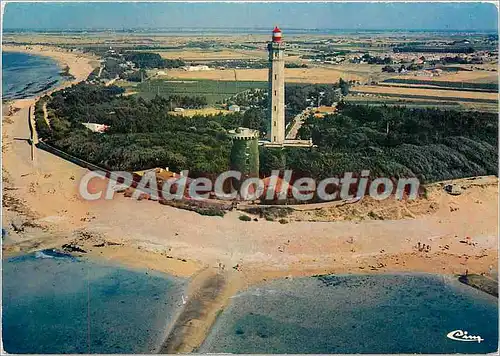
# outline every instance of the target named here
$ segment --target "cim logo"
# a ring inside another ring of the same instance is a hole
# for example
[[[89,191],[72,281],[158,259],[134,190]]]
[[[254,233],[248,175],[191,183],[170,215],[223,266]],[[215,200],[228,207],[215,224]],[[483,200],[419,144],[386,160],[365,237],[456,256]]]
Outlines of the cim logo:
[[[455,330],[448,333],[447,336],[450,339],[457,341],[473,342],[477,341],[479,343],[485,340],[478,336],[469,335],[467,331],[457,330]]]

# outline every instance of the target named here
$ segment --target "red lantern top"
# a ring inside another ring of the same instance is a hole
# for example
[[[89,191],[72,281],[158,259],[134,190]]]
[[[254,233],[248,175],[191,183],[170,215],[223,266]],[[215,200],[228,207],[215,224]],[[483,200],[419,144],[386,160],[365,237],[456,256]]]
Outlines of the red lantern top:
[[[272,38],[273,42],[280,42],[282,37],[282,31],[276,26],[272,32]]]

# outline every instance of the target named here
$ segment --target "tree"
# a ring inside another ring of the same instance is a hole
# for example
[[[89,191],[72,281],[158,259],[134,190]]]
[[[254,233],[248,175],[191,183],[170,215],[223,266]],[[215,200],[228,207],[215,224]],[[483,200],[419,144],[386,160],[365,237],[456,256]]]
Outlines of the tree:
[[[349,91],[349,86],[348,82],[344,81],[341,77],[339,80],[339,86],[341,90],[342,95],[344,96],[348,95]]]
[[[261,132],[261,136],[265,135],[267,131],[267,124],[266,119],[265,110],[257,108],[252,108],[248,110],[243,114],[243,119],[242,123],[243,127],[246,127],[252,129],[258,130]]]

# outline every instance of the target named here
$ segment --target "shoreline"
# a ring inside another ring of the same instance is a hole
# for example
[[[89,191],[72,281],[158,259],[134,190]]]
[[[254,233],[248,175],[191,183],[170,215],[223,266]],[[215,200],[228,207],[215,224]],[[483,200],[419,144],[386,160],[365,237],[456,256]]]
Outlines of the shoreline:
[[[100,59],[92,55],[68,51],[60,47],[43,45],[2,45],[2,52],[12,52],[23,53],[32,55],[48,57],[56,61],[61,68],[69,67],[69,74],[73,75],[74,79],[69,81],[73,84],[85,80],[93,69],[90,61],[98,62]],[[57,87],[49,89],[48,91],[59,90],[57,85]],[[64,80],[61,86],[64,86]]]
[[[279,279],[288,280],[307,278],[319,278],[330,275],[343,277],[356,276],[392,276],[396,275],[411,276],[428,276],[441,277],[453,283],[465,285],[487,296],[496,296],[491,291],[476,285],[464,282],[461,275],[447,273],[414,271],[410,270],[390,271],[361,271],[355,272],[347,271],[328,272],[321,274],[316,274],[312,271],[303,271],[299,274],[278,274],[274,273],[261,275],[262,279],[258,278],[251,281],[237,271],[223,271],[208,267],[200,268],[194,271],[192,275],[185,275],[181,276],[172,272],[141,264],[134,265],[120,260],[112,260],[100,258],[94,255],[89,256],[61,251],[59,251],[92,263],[101,263],[135,271],[151,270],[156,273],[165,274],[165,277],[186,278],[186,285],[182,292],[187,298],[187,305],[180,305],[172,316],[164,331],[165,335],[154,349],[154,353],[163,354],[197,352],[202,345],[213,328],[222,312],[230,305],[233,297],[250,288],[269,283]],[[145,254],[143,258],[151,258],[151,252]],[[486,278],[476,274],[478,278]]]
[[[81,82],[85,80],[95,67],[99,60],[97,57],[85,54],[78,54],[66,51],[60,47],[40,45],[27,46],[19,45],[2,45],[2,52],[20,53],[50,58],[55,61],[61,70],[68,66],[69,69],[68,74],[72,75],[72,79],[62,76],[59,82],[54,86],[34,95],[23,98],[8,99],[2,102],[2,106],[9,106],[14,107],[19,106],[23,107],[27,106],[34,105],[37,100],[44,96]]]

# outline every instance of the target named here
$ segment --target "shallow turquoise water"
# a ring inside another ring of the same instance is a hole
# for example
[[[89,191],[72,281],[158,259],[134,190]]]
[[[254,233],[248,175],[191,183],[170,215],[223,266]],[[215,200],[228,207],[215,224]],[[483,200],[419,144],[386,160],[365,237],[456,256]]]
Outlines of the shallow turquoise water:
[[[56,85],[62,79],[60,75],[61,69],[56,61],[48,57],[14,52],[2,52],[2,93],[3,99],[13,99],[30,97],[50,88]]]
[[[237,295],[219,318],[199,351],[204,352],[258,353],[483,353],[496,351],[498,342],[498,305],[495,298],[454,281],[451,277],[442,277],[431,275],[402,275],[345,276],[330,276],[322,278],[304,278],[292,280],[280,280],[254,287]],[[465,330],[474,335],[479,335],[485,340],[481,343],[454,341],[445,336],[455,329]]]
[[[81,260],[48,251],[10,259],[3,261],[3,337],[4,349],[10,353],[150,353],[163,342],[166,327],[180,304],[182,292],[186,284],[185,280],[145,270],[130,270],[120,267]]]

